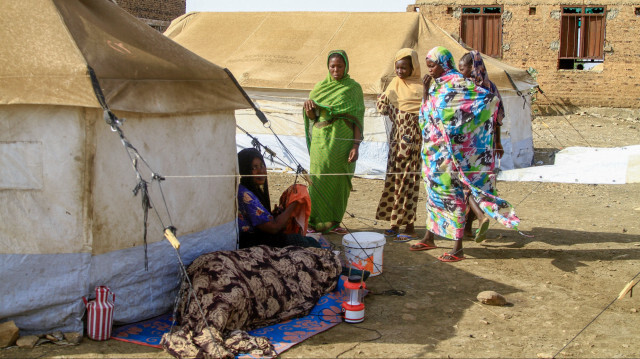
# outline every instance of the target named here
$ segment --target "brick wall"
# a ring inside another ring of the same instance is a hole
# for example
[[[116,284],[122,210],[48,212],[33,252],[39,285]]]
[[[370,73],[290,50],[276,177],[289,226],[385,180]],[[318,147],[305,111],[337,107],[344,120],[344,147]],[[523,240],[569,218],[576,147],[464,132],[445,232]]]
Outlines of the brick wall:
[[[461,5],[503,5],[503,62],[525,69],[531,67],[538,71],[538,82],[548,98],[560,109],[574,110],[578,107],[603,107],[640,108],[640,16],[635,14],[636,8],[640,8],[640,3],[634,5],[627,2],[617,1],[567,0],[562,2],[552,1],[479,1],[475,0],[461,1],[449,1],[415,2],[421,12],[433,22],[455,37],[459,35]],[[562,5],[583,5],[606,6],[605,59],[601,69],[585,71],[577,70],[557,70],[560,32],[560,14]],[[538,95],[537,102],[544,113],[549,109],[549,102],[544,96]],[[535,7],[535,14],[530,14],[531,7]]]
[[[115,0],[114,2],[128,12],[146,22],[150,25],[159,30],[164,31],[171,21],[186,13],[186,0]]]

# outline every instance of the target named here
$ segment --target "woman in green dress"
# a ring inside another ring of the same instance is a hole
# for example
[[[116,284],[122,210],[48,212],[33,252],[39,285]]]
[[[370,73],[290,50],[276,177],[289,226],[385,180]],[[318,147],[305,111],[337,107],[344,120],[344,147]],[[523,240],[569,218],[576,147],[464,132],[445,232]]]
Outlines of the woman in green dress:
[[[327,64],[329,72],[326,78],[316,84],[304,106],[303,114],[304,118],[307,144],[310,155],[310,175],[312,183],[309,188],[312,205],[309,226],[320,232],[346,233],[345,229],[340,227],[347,205],[352,185],[351,181],[355,168],[363,132],[364,100],[361,86],[348,75],[349,65],[347,54],[342,50],[329,51]]]

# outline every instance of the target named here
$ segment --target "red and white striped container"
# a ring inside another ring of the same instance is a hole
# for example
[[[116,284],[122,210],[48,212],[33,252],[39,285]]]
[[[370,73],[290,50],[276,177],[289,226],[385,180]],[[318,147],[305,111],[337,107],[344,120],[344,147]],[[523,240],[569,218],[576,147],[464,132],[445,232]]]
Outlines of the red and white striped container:
[[[89,338],[98,341],[103,341],[109,339],[111,335],[113,323],[113,316],[115,300],[115,295],[107,286],[99,286],[95,288],[96,294],[96,299],[89,302],[84,296],[83,298],[87,311],[87,334]]]

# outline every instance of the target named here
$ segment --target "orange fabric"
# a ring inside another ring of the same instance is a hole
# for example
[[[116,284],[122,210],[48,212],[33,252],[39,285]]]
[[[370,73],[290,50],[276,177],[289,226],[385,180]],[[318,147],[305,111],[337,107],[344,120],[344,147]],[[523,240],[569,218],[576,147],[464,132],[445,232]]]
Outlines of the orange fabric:
[[[290,234],[300,234],[304,236],[306,235],[309,217],[311,212],[311,202],[307,186],[300,184],[294,184],[284,191],[280,198],[279,204],[284,208],[294,202],[298,202],[299,204],[297,208],[293,213],[291,219],[285,228],[283,233]]]

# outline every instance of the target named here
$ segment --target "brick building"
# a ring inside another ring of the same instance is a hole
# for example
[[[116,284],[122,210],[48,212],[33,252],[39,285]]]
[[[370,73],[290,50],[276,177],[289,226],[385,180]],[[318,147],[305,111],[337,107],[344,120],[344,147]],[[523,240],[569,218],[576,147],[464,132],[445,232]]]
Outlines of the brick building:
[[[472,47],[512,65],[523,68],[534,68],[537,72],[537,80],[549,99],[569,109],[580,107],[603,107],[640,108],[640,2],[635,4],[624,0],[565,0],[561,1],[547,0],[431,0],[418,2],[408,7],[406,11],[420,11],[428,18],[456,38]],[[550,110],[547,99],[538,94],[538,103],[543,111]]]
[[[169,25],[172,20],[186,13],[186,0],[111,0],[125,10],[159,31],[163,32]]]

